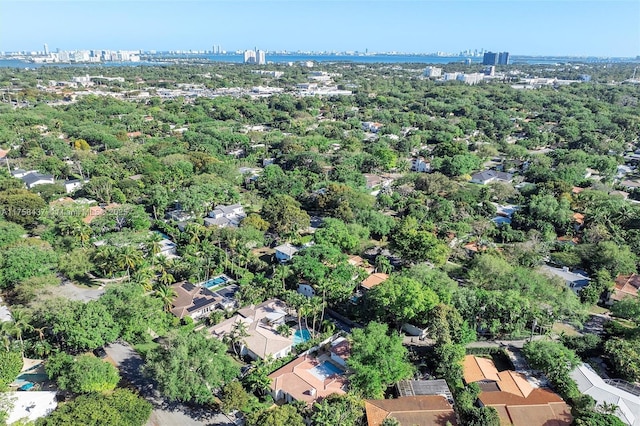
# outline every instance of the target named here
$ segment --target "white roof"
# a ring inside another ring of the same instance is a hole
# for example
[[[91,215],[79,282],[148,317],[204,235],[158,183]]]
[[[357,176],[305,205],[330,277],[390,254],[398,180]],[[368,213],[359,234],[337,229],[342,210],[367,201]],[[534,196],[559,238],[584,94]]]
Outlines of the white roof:
[[[583,363],[576,368],[570,375],[576,382],[579,390],[583,393],[592,396],[597,404],[607,403],[614,404],[619,407],[618,411],[614,414],[618,417],[625,423],[632,426],[640,426],[640,397],[634,395],[628,392],[606,383],[589,365]]]
[[[12,403],[13,407],[9,410],[9,415],[7,423],[10,424],[26,418],[30,421],[34,421],[39,418],[44,417],[52,412],[57,407],[56,396],[56,391],[26,391],[22,392],[6,392],[5,395]]]

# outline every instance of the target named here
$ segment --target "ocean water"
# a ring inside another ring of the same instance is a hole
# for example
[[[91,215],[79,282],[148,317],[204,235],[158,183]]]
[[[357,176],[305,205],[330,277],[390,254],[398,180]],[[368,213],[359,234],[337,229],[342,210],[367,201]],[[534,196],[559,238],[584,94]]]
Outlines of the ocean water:
[[[278,63],[297,63],[306,61],[323,62],[348,62],[365,64],[370,63],[409,63],[432,64],[464,63],[468,58],[474,65],[483,62],[481,57],[439,56],[417,55],[336,55],[274,54],[266,56],[267,62]],[[39,64],[17,59],[0,59],[0,67],[7,68],[37,68],[45,66],[64,67],[88,67],[155,66],[165,65],[175,63],[243,63],[243,55],[233,54],[156,54],[149,60],[137,62],[115,62],[68,64]],[[512,56],[512,63],[541,64],[552,64],[579,60],[576,58],[562,58],[524,57]],[[581,61],[590,61],[587,57]]]

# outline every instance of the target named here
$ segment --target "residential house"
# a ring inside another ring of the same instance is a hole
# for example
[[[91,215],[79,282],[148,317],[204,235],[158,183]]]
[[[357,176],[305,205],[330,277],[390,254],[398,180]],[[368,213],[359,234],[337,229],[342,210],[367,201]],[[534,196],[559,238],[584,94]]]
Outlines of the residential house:
[[[243,207],[239,204],[232,205],[218,205],[209,213],[208,217],[204,219],[205,226],[230,227],[237,227],[242,220],[246,217]]]
[[[640,288],[640,275],[636,274],[632,274],[630,275],[619,275],[615,280],[615,286],[608,299],[606,303],[610,305],[625,298],[638,296],[638,291]]]
[[[248,335],[243,340],[240,353],[254,359],[263,359],[270,355],[276,359],[284,357],[290,353],[294,345],[295,334],[291,336],[286,336],[277,332],[277,326],[284,324],[289,312],[289,308],[285,303],[277,299],[271,299],[258,305],[254,305],[238,310],[237,314],[209,329],[210,333],[215,337],[222,339],[232,332],[237,322],[241,322],[245,324]]]
[[[445,380],[404,380],[397,383],[398,398],[382,400],[365,400],[365,411],[369,425],[379,426],[388,418],[393,417],[403,426],[433,426],[458,425],[458,420],[452,405],[453,401],[452,394]]]
[[[389,277],[389,275],[385,273],[374,273],[365,279],[360,283],[360,289],[367,291],[387,280]]]
[[[293,257],[300,249],[294,246],[289,243],[286,243],[279,246],[275,247],[275,256],[277,260],[281,263],[285,263],[291,261]]]
[[[349,264],[356,267],[361,268],[366,271],[368,275],[373,274],[375,270],[376,269],[372,266],[361,257],[356,255],[352,255],[347,260]]]
[[[496,203],[492,203],[496,208],[496,216],[491,220],[498,225],[507,224],[511,224],[512,217],[515,212],[519,210],[519,206],[509,204],[501,205]]]
[[[157,255],[161,255],[171,259],[172,258],[177,258],[177,245],[173,241],[169,239],[164,238],[159,241],[160,250]]]
[[[20,179],[28,174],[34,173],[38,173],[37,172],[36,170],[29,170],[29,171],[22,169],[15,169],[11,171],[11,173],[12,177]]]
[[[88,180],[74,179],[72,180],[67,180],[63,182],[63,185],[65,189],[66,193],[71,193],[81,188],[83,184],[88,182]]]
[[[430,162],[426,161],[424,158],[420,157],[418,158],[413,158],[412,160],[411,171],[420,172],[429,172],[431,171],[431,167]]]
[[[378,133],[380,129],[384,126],[380,123],[376,122],[363,122],[362,125],[362,130],[374,133]]]
[[[602,379],[588,364],[583,363],[571,372],[570,375],[575,381],[580,392],[590,396],[596,401],[596,405],[600,406],[604,404],[612,404],[617,407],[615,414],[621,421],[630,426],[640,426],[640,389],[626,382],[618,380],[608,380]]]
[[[195,320],[207,315],[215,309],[221,299],[205,287],[196,286],[186,281],[173,284],[172,287],[175,291],[177,296],[172,305],[171,312],[177,317],[181,319],[188,316]]]
[[[38,185],[47,184],[54,184],[54,179],[53,175],[46,174],[42,174],[38,172],[33,172],[25,175],[19,178],[26,184],[26,186],[30,189]]]
[[[343,337],[339,337],[332,342],[329,352],[331,360],[336,364],[340,366],[345,369],[347,368],[347,361],[350,355],[351,347],[349,340]]]
[[[561,278],[567,286],[577,293],[589,284],[590,278],[586,272],[577,270],[575,272],[571,272],[568,267],[557,268],[546,265],[541,266],[541,272],[548,276]]]
[[[192,219],[192,215],[187,212],[183,211],[182,209],[178,208],[179,209],[170,210],[166,212],[166,218],[180,223],[185,222],[186,222]]]
[[[121,206],[117,203],[112,203],[103,207],[101,206],[92,206],[88,208],[88,213],[82,220],[83,222],[88,224],[92,222],[95,218],[104,215],[108,210]]]
[[[35,391],[21,392],[7,392],[3,394],[7,401],[11,402],[8,406],[7,411],[8,417],[5,424],[12,424],[22,420],[26,420],[30,423],[48,415],[56,409],[57,405],[57,398],[56,400],[57,391]]]
[[[557,394],[546,388],[535,387],[521,374],[511,370],[503,371],[498,371],[492,360],[469,355],[464,358],[463,369],[465,383],[477,383],[481,390],[478,399],[481,406],[489,406],[497,409],[502,424],[516,426],[546,425],[563,426],[569,426],[573,420],[570,406]]]
[[[584,225],[584,222],[585,218],[584,214],[575,212],[572,216],[572,220],[574,229],[576,232],[581,230]]]
[[[309,405],[332,394],[345,394],[348,382],[345,373],[344,358],[340,358],[342,363],[335,363],[334,354],[340,351],[344,357],[348,357],[348,347],[342,339],[337,339],[331,346],[331,355],[323,352],[314,357],[306,353],[267,376],[271,379],[270,393],[275,401],[283,400],[287,402],[298,401],[304,401]]]
[[[501,182],[510,183],[513,179],[513,175],[509,173],[498,171],[490,170],[486,170],[472,175],[471,182],[480,184],[484,185],[497,182]]]
[[[442,396],[432,395],[434,396],[407,396],[394,399],[372,400],[365,400],[365,409],[368,426],[381,426],[386,418],[395,418],[401,426],[444,426],[449,425],[453,426],[458,425],[456,414],[451,404]]]

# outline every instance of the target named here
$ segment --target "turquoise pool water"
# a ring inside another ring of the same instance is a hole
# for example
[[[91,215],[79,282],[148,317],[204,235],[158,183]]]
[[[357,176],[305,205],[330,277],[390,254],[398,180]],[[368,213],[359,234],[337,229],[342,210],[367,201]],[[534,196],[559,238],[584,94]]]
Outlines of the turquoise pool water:
[[[326,361],[308,371],[320,380],[324,381],[329,377],[335,375],[343,375],[344,371],[330,362]]]
[[[170,237],[169,236],[165,234],[160,231],[154,231],[154,232],[162,237],[162,238],[170,240]]]
[[[209,288],[217,286],[225,283],[229,281],[230,280],[226,277],[224,276],[220,276],[209,280],[204,283],[204,287]]]
[[[307,341],[311,339],[311,335],[309,331],[310,330],[304,329],[300,330],[296,330],[293,337],[293,342],[294,346]]]

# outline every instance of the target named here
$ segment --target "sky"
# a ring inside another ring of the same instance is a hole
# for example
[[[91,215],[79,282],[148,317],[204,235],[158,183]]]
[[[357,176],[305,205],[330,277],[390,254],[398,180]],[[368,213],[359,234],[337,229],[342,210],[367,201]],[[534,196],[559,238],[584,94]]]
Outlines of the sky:
[[[45,42],[51,50],[99,49],[128,50],[211,50],[214,44],[229,52],[257,47],[264,50],[349,51],[432,53],[437,51],[457,53],[467,49],[506,51],[516,55],[551,55],[629,57],[640,55],[640,1],[594,0],[540,0],[536,1],[506,0],[494,1],[472,0],[358,0],[354,1],[326,0],[253,1],[243,0],[226,1],[210,0],[187,1],[167,0],[80,0],[64,1],[0,0],[0,51],[41,51]]]

